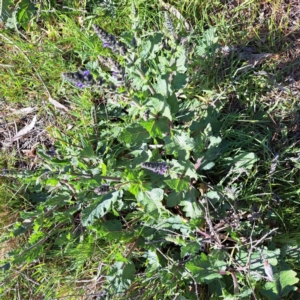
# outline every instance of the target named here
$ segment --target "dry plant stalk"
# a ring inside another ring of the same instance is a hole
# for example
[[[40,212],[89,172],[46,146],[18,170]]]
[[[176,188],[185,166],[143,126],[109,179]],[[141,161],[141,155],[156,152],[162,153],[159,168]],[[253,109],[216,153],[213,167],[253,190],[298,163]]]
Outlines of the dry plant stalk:
[[[170,3],[166,3],[161,0],[159,0],[159,2],[163,8],[164,9],[168,11],[173,15],[179,20],[183,22],[184,25],[186,30],[188,31],[192,28],[191,27],[185,19],[177,9],[169,4]]]

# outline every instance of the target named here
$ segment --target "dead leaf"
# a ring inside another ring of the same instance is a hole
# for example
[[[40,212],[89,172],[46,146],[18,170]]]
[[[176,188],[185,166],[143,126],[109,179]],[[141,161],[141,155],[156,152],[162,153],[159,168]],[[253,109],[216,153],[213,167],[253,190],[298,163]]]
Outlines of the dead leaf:
[[[19,114],[26,115],[31,113],[37,109],[35,107],[31,108],[33,107],[26,107],[28,108],[24,108],[17,110],[13,110],[12,114]]]
[[[34,148],[32,151],[32,149],[30,150],[21,150],[21,151],[26,157],[30,158],[34,158],[36,157],[36,153]]]
[[[49,102],[55,106],[56,108],[61,109],[67,112],[70,110],[65,106],[60,103],[52,98],[53,97],[49,97]]]
[[[166,3],[161,0],[159,0],[160,3],[162,7],[170,13],[174,15],[177,19],[183,22],[186,30],[188,31],[190,30],[190,26],[188,22],[187,22],[178,10],[173,6],[168,3]]]
[[[11,142],[17,141],[19,139],[24,135],[28,133],[32,130],[35,125],[37,118],[37,116],[35,115],[32,120],[30,124],[26,126],[18,132],[17,133],[12,139]]]
[[[73,125],[72,124],[68,124],[67,126],[67,130],[71,130],[73,127]]]
[[[30,158],[35,158],[36,156],[36,149],[39,144],[40,143],[36,143],[35,146],[34,144],[30,150],[21,150],[22,153],[26,156]]]
[[[198,188],[199,191],[202,197],[209,191],[209,187],[207,183],[203,182],[201,183],[199,183]]]

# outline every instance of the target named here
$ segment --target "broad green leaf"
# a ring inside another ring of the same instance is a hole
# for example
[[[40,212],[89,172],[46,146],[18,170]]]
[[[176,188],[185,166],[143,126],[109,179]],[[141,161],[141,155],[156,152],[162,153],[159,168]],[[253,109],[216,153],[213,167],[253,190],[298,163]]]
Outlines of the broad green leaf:
[[[186,54],[184,48],[180,48],[179,51],[180,54],[177,60],[176,61],[176,70],[181,73],[185,73],[187,69],[186,66]]]
[[[187,75],[185,74],[180,73],[176,73],[176,74],[173,78],[172,83],[172,87],[174,90],[178,90],[182,88],[186,85],[187,81]]]
[[[178,160],[172,159],[171,163],[172,167],[172,172],[176,173],[177,174],[183,174],[191,178],[193,178],[197,179],[198,177],[198,175],[193,164],[188,160]]]
[[[144,207],[145,212],[147,212],[152,218],[157,219],[161,213],[163,208],[162,201],[164,196],[164,192],[162,189],[156,188],[149,191],[141,191],[137,196],[137,200],[140,204],[140,205]]]
[[[161,74],[165,74],[167,71],[167,70],[169,67],[170,62],[169,61],[166,57],[160,56],[158,58],[159,63],[157,65],[159,69]]]
[[[160,49],[163,36],[161,33],[155,33],[155,34],[147,36],[147,40],[142,45],[142,49],[140,53],[141,60],[142,59],[151,59],[155,58],[156,54]]]
[[[51,160],[51,164],[55,165],[59,167],[66,166],[70,166],[71,164],[70,160],[68,159],[64,159],[52,158]]]
[[[166,134],[170,132],[169,121],[168,119],[164,117],[161,117],[157,119],[151,119],[147,121],[141,121],[140,124],[148,131],[152,138],[163,138]]]
[[[188,191],[184,193],[184,196],[181,202],[180,201],[180,206],[183,206],[183,209],[186,213],[186,217],[194,218],[198,218],[202,216],[204,214],[203,213],[199,207],[198,201],[199,193],[195,188],[191,187]]]
[[[45,203],[48,207],[60,206],[64,206],[70,202],[72,198],[72,196],[70,192],[62,192],[62,191],[60,192],[50,196],[49,194]]]
[[[122,229],[122,222],[121,224],[120,220],[115,219],[113,220],[109,220],[105,221],[102,225],[106,230],[110,232],[117,231],[121,231]]]
[[[59,182],[59,180],[55,178],[50,178],[46,180],[46,184],[52,186],[56,186]]]
[[[7,19],[12,17],[12,11],[11,7],[13,7],[14,3],[14,1],[10,0],[0,0],[0,22],[1,22],[5,23]]]
[[[179,145],[178,146],[186,150],[191,150],[195,147],[193,138],[189,137],[188,133],[182,132],[181,133],[175,134],[174,137],[175,142]]]
[[[101,174],[102,176],[106,176],[107,172],[107,168],[106,163],[105,165],[102,161],[101,166],[101,170],[102,170]]]
[[[242,299],[240,298],[234,297],[237,295],[235,295],[232,297],[224,297],[224,291],[226,291],[226,285],[223,281],[219,276],[217,276],[215,275],[219,273],[214,273],[212,277],[214,277],[214,280],[207,280],[209,279],[207,278],[212,279],[211,277],[207,276],[205,281],[208,281],[208,287],[209,291],[211,294],[212,298],[216,299],[220,299],[222,298],[227,300],[231,300]]]
[[[149,161],[152,156],[152,152],[149,150],[135,150],[130,153],[136,158],[134,158],[133,163],[135,165],[140,165],[142,162]]]
[[[162,189],[156,188],[154,189],[152,189],[150,193],[146,192],[151,198],[152,199],[155,201],[162,201],[164,195],[164,191]]]
[[[135,124],[130,125],[124,129],[122,133],[120,134],[119,139],[121,141],[132,146],[136,144],[141,144],[147,141],[149,137],[149,134],[147,130],[139,124],[135,123]]]
[[[210,136],[209,139],[210,143],[208,148],[215,146],[217,146],[221,143],[222,139],[220,137]]]
[[[215,54],[217,48],[219,48],[218,42],[218,38],[216,35],[216,28],[213,28],[213,27],[209,29],[204,33],[202,38],[198,43],[199,46],[196,47],[197,54],[200,56],[210,56]]]
[[[163,96],[159,94],[158,94],[151,97],[147,98],[145,103],[145,107],[149,109],[151,113],[155,115],[159,115],[167,117],[168,119],[172,121],[172,119],[170,107]]]
[[[213,191],[209,191],[206,193],[206,197],[209,198],[212,204],[215,205],[220,202],[220,201],[224,199],[223,198],[221,194],[219,192],[215,191],[211,190]]]
[[[149,250],[144,254],[144,256],[147,260],[147,272],[152,272],[156,270],[161,267],[161,265],[159,261],[159,259],[155,251]]]
[[[182,198],[182,193],[173,191],[169,194],[168,195],[166,201],[167,206],[170,207],[174,207],[179,204]]]
[[[291,270],[286,270],[280,271],[279,279],[281,288],[281,297],[284,297],[288,295],[291,291],[296,290],[297,290],[297,287],[295,286],[294,285],[299,282],[299,278],[297,278],[297,273],[294,271],[290,269]]]
[[[140,184],[131,183],[128,189],[128,191],[134,195],[135,196],[137,196],[140,191],[142,188]]]
[[[204,161],[205,162],[201,162],[201,164],[200,169],[205,170],[209,170],[213,168],[215,164],[216,163],[212,162]]]
[[[214,266],[211,262],[212,258],[208,258],[204,253],[201,253],[198,257],[191,260],[186,264],[187,269],[189,269],[193,275],[197,282],[202,283],[202,282],[209,283],[215,280],[218,280],[222,278],[221,274],[219,273],[220,269],[220,268]]]
[[[25,226],[20,225],[14,229],[13,232],[13,236],[16,237],[20,235],[25,233],[26,232],[31,228],[29,227],[27,227]]]
[[[26,26],[27,28],[29,22],[33,16],[36,10],[35,5],[29,0],[21,0],[19,4],[19,8],[17,11],[17,20],[19,24],[21,24],[26,30]]]
[[[298,290],[295,284],[299,283],[299,279],[295,276],[298,276],[296,272],[290,269],[290,268],[287,264],[283,263],[281,265],[282,271],[281,269],[279,273],[274,273],[274,279],[276,279],[272,282],[267,282],[265,285],[264,289],[260,291],[263,295],[267,297],[267,299],[273,300],[274,299],[285,299],[286,296],[292,291]]]
[[[95,222],[95,218],[100,218],[102,217],[110,211],[112,210],[112,206],[120,197],[122,193],[121,191],[116,191],[114,192],[110,192],[107,194],[98,198],[100,200],[98,201],[96,200],[92,205],[82,210],[82,225],[85,226],[91,225]]]
[[[94,150],[93,149],[90,143],[87,139],[82,136],[81,137],[81,144],[83,149],[82,150],[80,154],[81,156],[91,158],[95,158]]]
[[[180,254],[181,258],[185,258],[183,257],[187,255],[192,255],[197,253],[201,248],[201,244],[200,246],[199,242],[190,242],[184,246],[183,245],[180,249],[181,253]]]
[[[171,87],[169,82],[169,78],[170,74],[166,73],[168,74],[160,75],[158,76],[157,81],[154,85],[153,85],[156,92],[157,93],[162,95],[166,97],[170,94],[171,90]]]
[[[111,268],[106,276],[106,278],[109,282],[115,293],[120,293],[124,291],[129,288],[131,284],[134,279],[134,275],[136,271],[133,263],[130,261],[126,263],[119,261],[118,260]]]
[[[175,136],[168,136],[164,138],[166,150],[167,154],[174,155],[174,156],[179,158],[182,160],[188,160],[190,156],[190,152],[195,146],[193,138],[190,138],[187,133],[181,132],[183,133],[177,133],[173,135]]]
[[[149,87],[148,82],[147,84],[147,79],[142,77],[139,72],[137,72],[135,68],[133,69],[129,69],[128,75],[128,79],[132,80],[131,81],[131,83],[137,90],[142,91],[147,91]],[[137,59],[136,64],[138,66],[139,59],[138,61]]]
[[[142,48],[140,54],[140,58],[143,59],[147,59],[150,53],[151,49],[151,42],[152,41],[148,40],[146,41],[142,44]]]
[[[190,180],[186,177],[182,178],[174,179],[169,179],[165,180],[165,181],[169,187],[177,192],[186,191],[187,191],[189,187],[189,184]]]
[[[249,170],[253,168],[254,163],[258,161],[258,158],[256,154],[252,152],[244,152],[240,154],[239,154],[232,158],[227,158],[226,161],[229,162],[231,166],[235,166],[237,168],[245,168]]]
[[[178,112],[179,108],[179,106],[177,98],[174,92],[172,92],[166,99],[167,103],[168,103],[171,110],[171,112],[173,116]]]
[[[178,230],[184,235],[189,235],[191,232],[191,228],[190,228],[189,224],[185,224],[183,220],[180,216],[176,215],[178,216],[171,217],[167,219],[165,224],[168,224],[168,226],[167,228],[171,227],[173,229]]]
[[[250,265],[250,275],[253,280],[257,281],[261,280],[261,276],[258,274],[260,274],[265,277],[264,263],[261,258],[261,256],[262,256],[267,258],[269,263],[273,266],[277,265],[277,258],[279,258],[280,254],[280,249],[278,249],[270,250],[265,247],[263,247],[261,251],[255,250],[251,255],[251,261],[255,261]],[[249,253],[247,250],[243,250],[240,248],[238,252],[236,254],[236,258],[238,263],[244,265],[246,264],[249,258]],[[272,270],[275,271],[275,269]]]

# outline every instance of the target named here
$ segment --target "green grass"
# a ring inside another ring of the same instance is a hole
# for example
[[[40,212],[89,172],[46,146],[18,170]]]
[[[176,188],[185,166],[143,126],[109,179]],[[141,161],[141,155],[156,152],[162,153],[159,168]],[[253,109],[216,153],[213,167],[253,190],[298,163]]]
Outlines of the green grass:
[[[186,107],[197,104],[199,121],[215,123],[211,132],[200,123],[202,133],[220,137],[229,144],[221,156],[216,159],[214,168],[206,172],[203,181],[233,198],[226,198],[221,205],[214,203],[220,210],[232,204],[248,214],[253,212],[253,206],[258,207],[262,216],[257,223],[244,222],[241,229],[231,235],[238,236],[245,232],[254,237],[263,235],[266,231],[278,228],[274,241],[267,241],[263,244],[271,249],[281,248],[283,258],[299,278],[299,260],[291,246],[299,243],[300,192],[299,161],[299,108],[297,96],[289,92],[280,92],[275,83],[286,86],[285,80],[299,64],[298,58],[290,59],[285,55],[294,39],[288,33],[289,11],[281,0],[269,6],[277,7],[281,14],[276,14],[276,10],[266,9],[264,17],[260,19],[261,2],[257,0],[225,5],[222,1],[193,0],[189,1],[169,1],[192,26],[191,32],[185,32],[183,24],[172,16],[179,33],[190,38],[192,53],[201,40],[206,29],[215,26],[219,45],[248,46],[255,47],[255,53],[274,53],[272,57],[253,67],[244,69],[247,61],[238,59],[236,55],[224,56],[217,54],[204,61],[200,58],[190,62],[191,68],[187,71],[191,79],[186,89]],[[61,74],[95,62],[98,55],[111,56],[110,49],[104,48],[92,29],[92,24],[98,24],[107,31],[118,36],[131,28],[131,1],[115,1],[115,10],[111,12],[92,6],[92,1],[87,1],[87,8],[82,1],[69,1],[63,6],[42,0],[44,6],[37,24],[33,18],[30,28],[3,29],[0,34],[0,79],[1,125],[13,135],[31,121],[33,114],[37,114],[40,126],[36,136],[28,136],[29,140],[39,142],[46,151],[54,140],[64,147],[81,144],[80,136],[88,137],[94,149],[101,149],[104,126],[96,117],[106,115],[104,102],[107,96],[103,90],[80,90],[63,80]],[[30,182],[25,180],[20,184],[14,179],[0,176],[1,239],[3,243],[1,260],[5,263],[9,260],[4,254],[21,252],[20,263],[16,258],[9,271],[3,273],[0,294],[3,299],[89,299],[114,284],[111,266],[117,262],[127,263],[131,254],[139,275],[126,291],[116,295],[111,299],[163,299],[171,299],[181,291],[195,300],[195,289],[204,293],[198,299],[205,299],[206,295],[216,295],[198,278],[196,286],[191,279],[187,285],[188,272],[175,260],[181,255],[177,247],[184,245],[154,247],[161,267],[160,272],[155,275],[145,249],[135,230],[147,230],[141,225],[136,225],[142,217],[140,206],[132,215],[126,213],[136,201],[134,196],[125,194],[128,207],[117,216],[124,222],[122,230],[110,235],[98,223],[87,233],[74,216],[61,227],[56,228],[51,217],[43,219],[41,232],[55,232],[52,236],[44,242],[36,260],[31,252],[23,253],[29,238],[33,239],[33,229],[13,239],[12,226],[22,222],[21,212],[31,213],[38,207],[29,200],[27,192]],[[28,170],[44,164],[42,160],[24,157],[22,150],[30,150],[23,139],[7,150],[1,149],[0,168],[20,170],[24,165]],[[143,38],[163,28],[163,15],[159,2],[148,4],[144,1],[139,1],[138,8]],[[256,154],[257,160],[251,169],[230,168],[229,160],[244,152]],[[251,286],[257,299],[269,299],[260,292],[265,286],[265,282],[256,283],[239,272],[241,287]],[[222,295],[234,300],[230,272],[223,278],[229,288]],[[35,106],[35,113],[23,116],[13,115],[12,110]],[[175,205],[168,214],[180,216],[188,222],[181,207]],[[49,101],[49,96],[69,108],[68,112],[57,109]],[[107,169],[116,167],[119,177],[123,166],[112,160]],[[118,214],[114,210],[102,218],[106,221],[112,221]],[[274,173],[269,173],[276,153],[280,155]],[[206,114],[207,109],[215,106],[217,120]],[[122,150],[125,165],[131,149]],[[211,244],[210,257],[216,255]],[[121,150],[112,145],[115,155]],[[273,76],[266,76],[257,73],[263,71]],[[1,142],[5,135],[0,131]],[[181,128],[190,128],[185,123]],[[158,150],[155,155],[162,158]],[[290,297],[297,296],[295,291]],[[117,113],[124,113],[121,108]],[[108,283],[107,275],[111,276]]]

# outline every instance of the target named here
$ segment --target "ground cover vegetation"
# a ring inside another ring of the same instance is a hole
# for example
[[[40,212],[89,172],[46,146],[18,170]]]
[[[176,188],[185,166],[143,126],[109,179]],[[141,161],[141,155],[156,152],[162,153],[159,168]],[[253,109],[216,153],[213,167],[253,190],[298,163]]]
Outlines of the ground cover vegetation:
[[[150,1],[117,0],[55,1],[1,0],[0,5],[0,103],[1,109],[0,136],[1,276],[0,291],[1,299],[299,299],[299,294],[300,190],[299,107],[299,23],[300,7],[297,1],[203,1]]]

